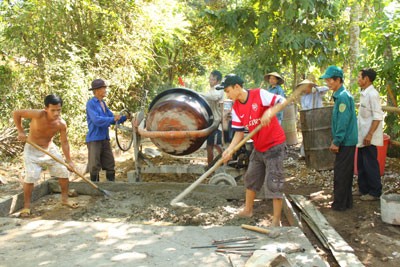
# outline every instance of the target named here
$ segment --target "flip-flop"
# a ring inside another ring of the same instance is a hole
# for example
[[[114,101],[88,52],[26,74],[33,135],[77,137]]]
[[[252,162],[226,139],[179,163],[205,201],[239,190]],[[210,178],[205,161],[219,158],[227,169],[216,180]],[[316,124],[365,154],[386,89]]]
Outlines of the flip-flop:
[[[21,210],[19,214],[19,217],[24,218],[31,216],[31,210],[29,208],[25,208]]]
[[[79,207],[79,204],[75,202],[70,202],[72,203],[67,202],[69,203],[61,203],[62,206],[65,206],[70,208],[75,209]]]

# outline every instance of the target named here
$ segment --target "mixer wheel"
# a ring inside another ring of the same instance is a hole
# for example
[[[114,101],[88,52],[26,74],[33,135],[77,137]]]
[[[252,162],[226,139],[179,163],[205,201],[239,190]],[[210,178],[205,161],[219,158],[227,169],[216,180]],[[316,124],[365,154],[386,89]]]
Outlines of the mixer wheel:
[[[226,173],[219,173],[211,177],[210,181],[209,179],[209,184],[220,185],[226,185],[237,186],[236,180],[230,175]]]

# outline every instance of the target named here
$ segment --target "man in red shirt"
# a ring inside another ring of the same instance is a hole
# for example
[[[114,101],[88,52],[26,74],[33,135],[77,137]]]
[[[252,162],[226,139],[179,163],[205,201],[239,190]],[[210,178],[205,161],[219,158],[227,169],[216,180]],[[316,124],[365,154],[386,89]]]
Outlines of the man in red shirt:
[[[244,82],[237,74],[228,74],[224,78],[220,85],[216,86],[217,90],[224,90],[228,98],[234,101],[232,109],[232,129],[235,133],[231,142],[227,149],[223,152],[222,157],[225,163],[232,158],[233,149],[244,137],[244,132],[246,127],[250,133],[260,124],[264,126],[252,137],[254,149],[250,157],[249,165],[244,178],[246,189],[246,198],[245,207],[238,215],[242,217],[251,217],[253,214],[253,209],[256,193],[264,184],[266,198],[273,198],[273,215],[272,226],[281,226],[282,198],[282,190],[284,183],[283,161],[285,154],[286,139],[284,131],[280,125],[276,116],[272,115],[270,108],[275,105],[286,101],[284,97],[273,94],[264,89],[256,88],[258,89],[247,90],[242,87]]]

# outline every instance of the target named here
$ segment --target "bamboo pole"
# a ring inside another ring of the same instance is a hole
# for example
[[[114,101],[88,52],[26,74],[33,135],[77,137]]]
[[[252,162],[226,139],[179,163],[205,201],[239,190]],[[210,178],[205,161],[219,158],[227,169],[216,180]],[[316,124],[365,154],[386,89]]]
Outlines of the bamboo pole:
[[[382,106],[382,110],[389,112],[397,113],[400,114],[400,108],[391,106]]]

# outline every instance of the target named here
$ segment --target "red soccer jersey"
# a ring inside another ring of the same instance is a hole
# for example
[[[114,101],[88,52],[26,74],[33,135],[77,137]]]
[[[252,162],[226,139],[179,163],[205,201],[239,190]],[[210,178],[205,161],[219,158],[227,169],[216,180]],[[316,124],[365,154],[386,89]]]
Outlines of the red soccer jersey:
[[[260,123],[260,120],[265,111],[279,102],[282,97],[271,93],[263,89],[258,88],[256,89],[248,90],[248,97],[245,103],[241,103],[240,101],[236,100],[233,105],[232,110],[232,128],[235,130],[244,130],[245,126],[251,133]],[[284,143],[286,139],[284,131],[280,125],[276,116],[273,117],[268,125],[264,127],[252,137],[254,147],[257,151],[264,152],[274,146]]]

